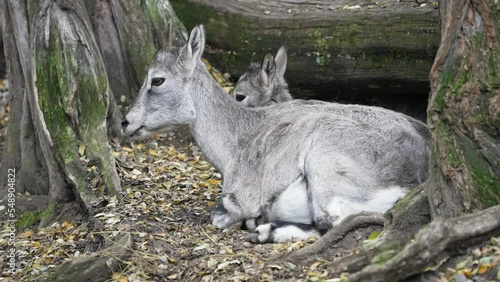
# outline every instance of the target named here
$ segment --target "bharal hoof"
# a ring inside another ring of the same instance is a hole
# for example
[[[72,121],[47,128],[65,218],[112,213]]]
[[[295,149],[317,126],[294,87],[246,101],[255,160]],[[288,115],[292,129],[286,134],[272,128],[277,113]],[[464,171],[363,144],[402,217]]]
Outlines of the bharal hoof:
[[[252,243],[263,244],[261,243],[273,242],[272,234],[273,230],[273,227],[271,223],[267,223],[269,224],[264,224],[257,226],[254,230],[250,235],[250,239]]]
[[[219,206],[219,207],[212,211],[211,215],[212,221],[212,225],[213,225],[219,228],[225,228],[230,226],[232,222],[231,218],[224,208]]]
[[[230,226],[231,224],[231,218],[226,214],[213,214],[212,217],[212,225],[213,225],[219,228],[225,228]]]

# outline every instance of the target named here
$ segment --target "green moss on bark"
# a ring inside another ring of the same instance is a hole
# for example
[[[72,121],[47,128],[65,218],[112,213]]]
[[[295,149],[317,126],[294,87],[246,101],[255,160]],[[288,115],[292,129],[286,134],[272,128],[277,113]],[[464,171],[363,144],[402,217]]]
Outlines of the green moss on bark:
[[[307,20],[298,18],[294,21],[279,16],[267,19],[219,10],[196,2],[181,0],[173,0],[171,3],[180,19],[190,28],[202,22],[205,26],[208,44],[215,48],[217,52],[206,52],[205,56],[217,67],[235,76],[241,75],[252,61],[261,61],[266,53],[276,51],[282,44],[289,48],[287,75],[295,84],[311,84],[337,82],[352,79],[377,79],[381,77],[392,80],[405,79],[427,80],[428,76],[439,41],[437,23],[435,29],[429,28],[429,22],[438,18],[434,14],[398,17],[394,18],[390,17],[379,19],[385,24],[374,24],[374,17],[353,13],[351,17],[332,18],[326,22],[322,20]],[[428,17],[428,21],[423,21],[423,17]]]
[[[96,198],[98,189],[92,190],[91,181],[97,172],[105,179],[100,182],[107,194],[116,194],[119,187],[119,182],[110,147],[107,140],[107,130],[106,123],[111,92],[108,87],[107,75],[98,50],[92,39],[83,38],[79,44],[66,39],[72,36],[92,36],[83,31],[69,30],[61,28],[61,21],[75,21],[69,15],[68,18],[61,18],[50,22],[47,45],[37,41],[35,52],[35,68],[37,80],[38,102],[41,112],[52,142],[56,161],[70,187],[78,191],[78,196],[87,206]],[[85,146],[85,153],[80,155],[78,146]],[[82,28],[81,23],[73,22],[75,28]],[[96,166],[98,170],[88,170],[89,166]]]
[[[33,226],[39,224],[42,220],[46,220],[50,217],[51,218],[53,218],[56,213],[57,215],[58,208],[59,206],[55,203],[49,203],[49,204],[45,210],[37,211],[28,211],[22,214],[19,219],[16,223],[16,227],[20,229],[21,229]]]
[[[500,178],[491,171],[489,167],[491,164],[487,163],[484,158],[480,154],[480,152],[473,142],[465,136],[461,134],[457,134],[457,139],[464,157],[466,166],[471,172],[472,182],[474,185],[473,194],[474,198],[473,202],[477,202],[477,206],[484,208],[496,205],[500,203]]]
[[[393,257],[399,252],[395,250],[388,250],[380,253],[372,259],[371,263],[374,264],[383,264],[389,260]]]

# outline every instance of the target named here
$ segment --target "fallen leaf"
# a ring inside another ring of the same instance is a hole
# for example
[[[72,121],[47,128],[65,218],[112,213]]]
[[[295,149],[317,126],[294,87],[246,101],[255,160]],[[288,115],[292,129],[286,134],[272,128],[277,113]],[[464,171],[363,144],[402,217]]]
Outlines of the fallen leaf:
[[[199,245],[193,249],[195,251],[202,250],[207,248],[211,246],[210,245],[209,243],[204,243]]]
[[[463,270],[464,275],[468,278],[471,278],[472,274],[472,269],[468,268],[467,268]]]
[[[78,151],[80,156],[83,156],[85,152],[86,146],[84,144],[80,144],[79,149]]]
[[[142,172],[136,169],[133,169],[131,172],[131,174],[137,175],[141,175],[142,173]]]
[[[457,264],[455,268],[458,270],[465,268],[467,261],[468,260],[465,260]]]
[[[231,260],[233,261],[224,262],[219,264],[217,267],[216,271],[224,269],[230,265],[235,264],[239,264],[237,265],[241,264],[241,261],[239,260]]]
[[[477,270],[478,274],[483,274],[487,272],[488,272],[488,271],[492,266],[492,264],[481,264],[478,268]]]

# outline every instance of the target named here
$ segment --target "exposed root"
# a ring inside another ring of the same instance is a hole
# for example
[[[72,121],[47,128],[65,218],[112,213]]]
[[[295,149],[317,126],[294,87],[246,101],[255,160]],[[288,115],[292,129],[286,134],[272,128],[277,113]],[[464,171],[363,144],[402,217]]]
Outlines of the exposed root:
[[[429,227],[422,230],[418,233],[415,240],[410,243],[400,252],[383,263],[377,264],[373,264],[365,268],[361,272],[353,274],[348,281],[399,281],[419,273],[425,272],[427,267],[447,259],[464,251],[468,248],[484,241],[491,237],[500,235],[500,205],[479,212],[452,219],[439,219],[432,222]]]
[[[360,213],[351,215],[345,218],[339,225],[335,227],[318,240],[316,243],[308,247],[302,249],[292,254],[292,258],[303,257],[310,257],[311,255],[318,254],[337,244],[342,241],[347,234],[359,228],[376,225],[377,226],[383,227],[384,223],[384,217],[381,213],[365,212]]]

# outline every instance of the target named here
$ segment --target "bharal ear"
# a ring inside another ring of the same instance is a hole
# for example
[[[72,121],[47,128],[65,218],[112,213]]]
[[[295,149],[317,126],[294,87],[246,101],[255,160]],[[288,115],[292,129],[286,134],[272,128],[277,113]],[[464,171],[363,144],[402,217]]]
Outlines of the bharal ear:
[[[194,27],[185,46],[181,48],[180,54],[178,59],[179,63],[189,71],[193,71],[198,61],[201,60],[205,44],[205,35],[203,25],[198,26]]]
[[[172,47],[173,37],[174,37],[173,30],[173,26],[172,19],[170,19],[167,23],[166,29],[165,40],[164,45],[165,43],[165,47]]]
[[[283,45],[277,52],[275,59],[276,69],[276,75],[279,77],[283,78],[286,70],[287,64],[287,51],[285,47]]]
[[[273,56],[271,54],[267,54],[264,59],[261,66],[261,77],[265,85],[269,86],[272,83],[276,73],[276,67]]]

